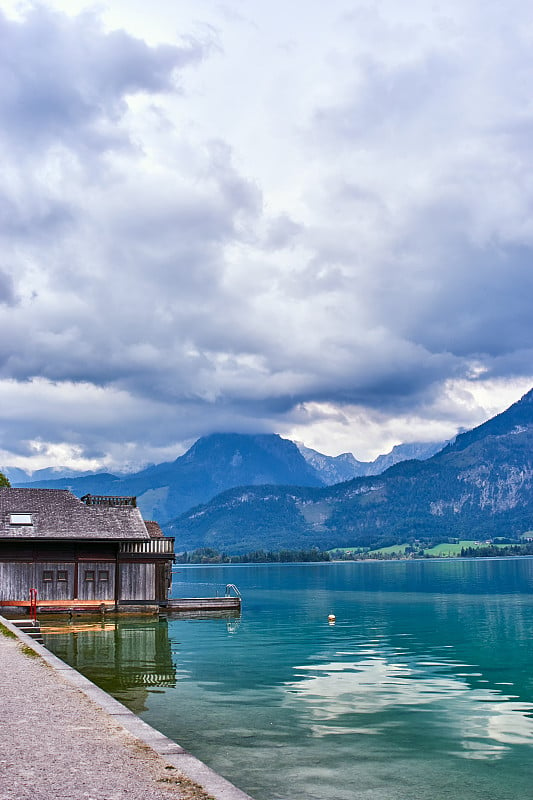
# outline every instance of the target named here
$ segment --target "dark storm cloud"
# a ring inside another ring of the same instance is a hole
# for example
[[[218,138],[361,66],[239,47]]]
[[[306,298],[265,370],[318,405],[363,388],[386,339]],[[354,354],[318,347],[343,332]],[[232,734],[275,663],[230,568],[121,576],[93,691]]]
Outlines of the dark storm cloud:
[[[190,40],[185,46],[149,46],[122,31],[107,33],[91,13],[72,18],[36,6],[20,21],[0,15],[0,112],[5,122],[0,140],[4,165],[13,160],[0,204],[0,237],[13,254],[12,275],[3,276],[4,297],[12,297],[15,279],[25,296],[19,316],[0,318],[3,341],[2,375],[23,381],[39,375],[55,381],[89,381],[99,385],[127,383],[149,393],[167,383],[169,369],[187,393],[184,371],[191,362],[180,353],[188,337],[188,318],[210,304],[220,285],[221,269],[216,249],[233,234],[238,217],[256,205],[256,192],[233,170],[229,149],[221,143],[211,142],[196,159],[203,175],[189,173],[189,180],[169,171],[154,181],[141,165],[142,154],[131,153],[130,175],[102,162],[96,176],[79,173],[69,157],[89,148],[101,150],[128,140],[128,129],[119,126],[127,111],[127,94],[176,92],[178,69],[204,57],[207,48]],[[42,247],[45,234],[57,237]],[[42,161],[35,171],[37,154]]]
[[[406,326],[410,335],[433,351],[447,351],[459,357],[478,356],[485,359],[489,368],[494,359],[500,360],[522,349],[533,353],[533,330],[530,299],[533,295],[533,248],[511,243],[503,243],[477,247],[469,242],[454,243],[435,258],[435,272],[437,284],[434,294]]]
[[[113,181],[96,207],[86,207],[84,220],[76,219],[65,240],[74,235],[76,248],[33,254],[47,280],[35,287],[36,297],[28,302],[27,310],[16,319],[0,318],[0,331],[6,334],[3,375],[25,380],[39,375],[54,381],[87,381],[100,386],[116,385],[144,396],[168,400],[211,397],[217,393],[215,355],[231,338],[232,323],[228,322],[233,310],[237,319],[243,299],[233,297],[225,286],[225,265],[220,253],[246,218],[256,215],[259,201],[256,189],[237,175],[226,147],[213,142],[196,156],[203,178],[196,177],[192,187],[179,176],[169,175],[165,184],[141,174]]]
[[[58,458],[53,448],[64,446],[75,452],[76,459],[98,459],[101,463],[107,458],[115,468],[131,462],[134,466],[149,461],[169,460],[176,457],[178,444],[183,441],[188,447],[198,436],[214,431],[271,432],[274,422],[272,418],[261,420],[246,415],[246,410],[233,407],[225,408],[198,398],[181,402],[178,414],[174,405],[111,389],[104,389],[85,384],[55,383],[38,380],[0,386],[0,398],[2,409],[0,432],[1,449],[21,457],[32,457],[49,453],[48,459]]]
[[[181,93],[182,70],[201,68],[212,54],[209,43],[188,39],[155,47],[125,32],[106,30],[94,12],[71,17],[34,5],[18,20],[0,13],[0,247],[0,404],[4,409],[0,446],[23,455],[67,442],[86,457],[155,451],[215,430],[275,430],[299,420],[341,419],[352,407],[379,416],[418,413],[432,419],[455,414],[452,401],[437,405],[447,383],[529,374],[533,346],[530,316],[533,190],[527,177],[531,157],[529,95],[533,71],[524,41],[510,54],[495,47],[499,15],[445,27],[386,23],[387,1],[378,10],[365,6],[344,31],[345,50],[322,58],[320,92],[315,96],[302,71],[292,88],[305,110],[305,120],[287,120],[252,74],[240,62],[222,97],[215,97],[207,73]],[[265,121],[277,138],[274,155],[254,146]],[[266,175],[269,165],[282,176],[264,188],[253,172]]]
[[[12,144],[36,154],[40,148],[63,142],[75,151],[84,148],[107,149],[125,144],[124,133],[114,126],[126,110],[125,98],[139,92],[168,92],[177,90],[177,70],[204,57],[206,47],[198,42],[189,42],[183,46],[163,45],[152,47],[122,31],[105,32],[96,16],[91,12],[72,18],[41,6],[32,6],[21,20],[8,19],[0,10],[0,112],[3,136],[9,136]]]
[[[353,311],[353,328],[361,319],[368,334],[371,328],[382,329],[376,359],[384,368],[376,377],[371,369],[354,369],[353,391],[347,397],[375,406],[408,401],[423,405],[444,380],[471,376],[474,362],[481,376],[531,374],[526,357],[515,357],[518,351],[533,357],[533,329],[529,307],[533,278],[533,235],[530,224],[533,192],[524,177],[530,170],[531,144],[523,133],[533,122],[527,95],[533,72],[528,34],[517,35],[518,27],[503,24],[494,8],[485,18],[480,9],[469,4],[464,16],[469,24],[459,25],[450,7],[450,37],[433,38],[429,26],[421,31],[413,24],[411,47],[396,47],[409,33],[409,22],[397,23],[397,30],[370,8],[357,14],[354,51],[341,99],[317,109],[308,135],[311,153],[329,153],[333,166],[328,175],[327,198],[344,225],[328,216],[320,237],[320,221],[314,233],[316,254],[308,269],[318,280],[337,282]],[[338,381],[330,397],[340,400],[345,392]],[[391,46],[387,49],[371,48],[380,39]],[[372,346],[372,337],[362,335],[363,346]]]

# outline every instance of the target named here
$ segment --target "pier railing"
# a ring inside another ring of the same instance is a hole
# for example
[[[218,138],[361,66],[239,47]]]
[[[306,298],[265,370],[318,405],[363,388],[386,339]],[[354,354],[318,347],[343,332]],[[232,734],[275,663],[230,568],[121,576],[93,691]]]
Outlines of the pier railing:
[[[120,544],[120,554],[139,555],[149,554],[166,555],[174,555],[174,539],[169,538],[163,539],[153,539],[145,541],[131,542],[124,542]]]
[[[195,598],[199,599],[204,598],[241,598],[241,594],[238,588],[233,584],[206,582],[183,581],[179,580],[180,574],[184,571],[179,569],[173,569],[172,586],[172,598]]]
[[[91,506],[121,507],[126,506],[137,507],[136,497],[132,496],[121,496],[99,495],[87,494],[80,498],[86,505]]]

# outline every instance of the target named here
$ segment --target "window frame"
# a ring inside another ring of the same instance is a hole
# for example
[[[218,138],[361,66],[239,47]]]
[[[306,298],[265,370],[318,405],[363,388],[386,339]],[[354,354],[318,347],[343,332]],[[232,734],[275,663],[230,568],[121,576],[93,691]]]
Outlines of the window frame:
[[[9,524],[12,526],[33,526],[33,521],[32,514],[29,512],[10,512],[9,517]]]

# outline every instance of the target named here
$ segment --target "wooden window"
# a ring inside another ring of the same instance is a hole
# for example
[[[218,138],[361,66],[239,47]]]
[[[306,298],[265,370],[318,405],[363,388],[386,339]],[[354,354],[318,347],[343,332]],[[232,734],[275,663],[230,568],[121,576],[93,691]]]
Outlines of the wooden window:
[[[98,573],[98,581],[101,582],[108,582],[109,580],[109,571],[107,570],[99,570]]]
[[[57,581],[60,582],[67,582],[68,578],[68,574],[67,570],[58,570],[57,573]]]
[[[84,575],[86,583],[87,582],[94,582],[95,580],[95,571],[93,570],[86,570]]]
[[[51,570],[43,570],[43,574],[42,576],[43,582],[52,582],[53,580],[53,571]]]

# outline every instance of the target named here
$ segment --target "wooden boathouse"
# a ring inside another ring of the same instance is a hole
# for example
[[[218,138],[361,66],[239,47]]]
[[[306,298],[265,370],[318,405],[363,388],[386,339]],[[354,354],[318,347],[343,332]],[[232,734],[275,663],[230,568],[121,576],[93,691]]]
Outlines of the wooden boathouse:
[[[174,539],[164,537],[157,523],[144,521],[133,497],[114,497],[87,495],[80,500],[67,490],[20,488],[0,488],[0,607],[21,606],[28,604],[31,589],[37,596],[36,604],[43,610],[78,608],[84,610],[103,607],[117,611],[157,611],[160,605],[166,603],[171,582],[171,567],[174,560]]]

